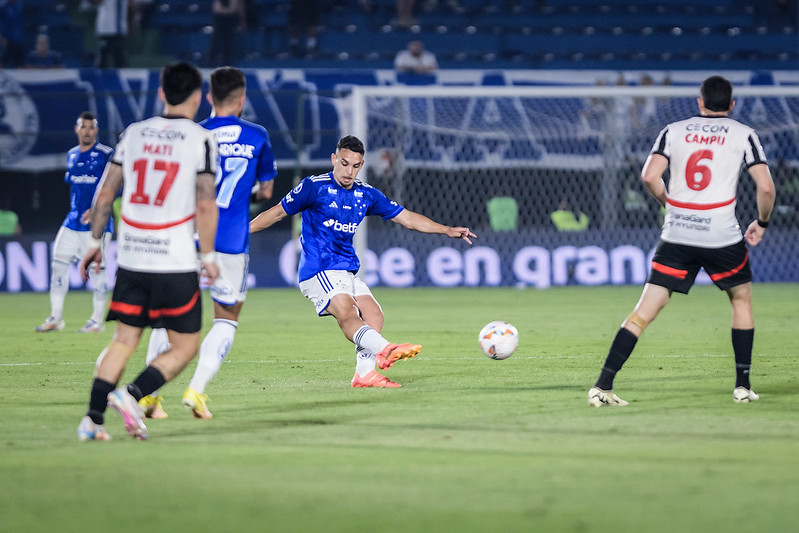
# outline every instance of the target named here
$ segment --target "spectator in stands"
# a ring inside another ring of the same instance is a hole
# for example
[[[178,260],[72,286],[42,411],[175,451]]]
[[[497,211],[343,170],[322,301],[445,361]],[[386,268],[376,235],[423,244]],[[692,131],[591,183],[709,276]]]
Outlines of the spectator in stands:
[[[212,67],[230,66],[235,62],[234,51],[235,34],[238,27],[242,31],[246,31],[247,24],[245,4],[244,0],[214,0],[212,7],[212,19],[213,31],[211,43],[210,59]]]
[[[418,40],[413,40],[408,43],[407,49],[399,51],[395,58],[394,64],[396,72],[405,73],[426,74],[433,73],[438,70],[438,65],[436,57],[432,52],[425,50],[422,41]]]
[[[98,54],[95,65],[100,68],[127,68],[127,45],[129,0],[93,0],[97,7],[96,28],[96,33],[98,41]]]
[[[415,0],[396,0],[396,6],[397,18],[392,21],[392,25],[408,28],[418,23],[418,22],[413,15]]]
[[[0,64],[4,68],[17,68],[22,67],[25,56],[25,51],[22,14],[23,9],[21,0],[0,0]]]
[[[312,55],[317,51],[318,47],[316,35],[319,22],[319,9],[318,0],[291,0],[288,17],[289,27],[291,53],[299,58],[305,55]],[[306,41],[304,53],[300,45],[300,38],[303,31],[305,31]]]
[[[570,204],[564,197],[560,202],[557,210],[553,211],[550,216],[555,228],[559,231],[583,231],[587,229],[589,225],[589,218],[585,213],[574,208]]]
[[[63,68],[63,58],[61,54],[50,49],[50,42],[47,34],[41,33],[36,37],[35,49],[29,52],[26,57],[24,67],[29,68],[44,69]]]

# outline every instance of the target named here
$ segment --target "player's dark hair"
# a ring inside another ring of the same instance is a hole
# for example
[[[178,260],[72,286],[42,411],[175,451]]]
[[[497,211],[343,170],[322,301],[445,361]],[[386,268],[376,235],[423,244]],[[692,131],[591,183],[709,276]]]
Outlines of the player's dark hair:
[[[77,120],[78,122],[82,120],[85,120],[96,121],[97,119],[95,114],[89,111],[83,111],[79,116]]]
[[[729,111],[732,100],[732,84],[726,79],[720,76],[713,76],[706,79],[701,85],[700,92],[705,108],[711,111],[720,112]]]
[[[365,151],[364,145],[361,140],[354,136],[349,135],[340,139],[337,145],[336,150],[337,152],[342,149],[346,149],[350,151],[364,155]]]
[[[170,105],[178,105],[184,102],[196,91],[202,87],[202,77],[198,69],[189,63],[183,62],[174,62],[166,65],[162,70],[160,76],[160,83],[164,93],[166,101]]]
[[[212,99],[215,104],[222,103],[231,96],[233,92],[242,89],[246,89],[246,79],[242,71],[234,67],[225,66],[215,69],[210,76],[210,90]]]

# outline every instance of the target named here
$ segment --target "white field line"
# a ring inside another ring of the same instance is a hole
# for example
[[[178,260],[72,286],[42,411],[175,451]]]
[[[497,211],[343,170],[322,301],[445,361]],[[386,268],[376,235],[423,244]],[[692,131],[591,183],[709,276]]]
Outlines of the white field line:
[[[239,361],[235,360],[225,361],[224,364],[239,365],[256,364],[274,364],[281,363],[285,364],[334,363],[345,361],[351,361],[351,357],[343,358],[333,359],[298,359],[284,360],[280,359],[268,360]],[[52,366],[67,366],[94,365],[95,361],[84,361],[80,362],[32,362],[0,363],[0,367]],[[652,358],[721,358],[734,357],[730,354],[675,354],[642,356]],[[565,355],[563,356],[516,356],[513,360],[524,359],[593,359],[601,356],[597,355]],[[798,357],[794,354],[753,354],[754,357]],[[481,359],[477,356],[467,357],[446,358],[448,360],[467,360]],[[430,358],[420,357],[415,357],[414,361],[423,361]]]

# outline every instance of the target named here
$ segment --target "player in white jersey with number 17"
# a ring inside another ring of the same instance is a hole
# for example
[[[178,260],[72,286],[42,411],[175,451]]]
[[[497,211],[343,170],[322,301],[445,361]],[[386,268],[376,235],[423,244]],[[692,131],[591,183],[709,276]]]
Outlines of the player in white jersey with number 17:
[[[209,289],[214,302],[214,323],[201,344],[197,367],[190,383],[183,395],[182,403],[191,410],[195,418],[210,419],[212,415],[207,406],[206,386],[220,369],[222,362],[232,347],[238,325],[238,318],[246,296],[249,258],[249,212],[251,189],[258,182],[258,197],[270,199],[277,170],[268,134],[263,127],[240,118],[246,98],[246,79],[241,70],[231,67],[220,67],[211,74],[209,100],[213,107],[212,117],[202,122],[202,126],[213,132],[219,142],[219,164],[216,178],[217,204],[219,208],[219,220],[215,248],[221,274]],[[145,397],[139,402],[148,418],[166,418],[161,396],[153,394]],[[154,329],[151,335],[147,355],[148,363],[169,346],[164,329]]]
[[[103,425],[106,404],[119,411],[129,435],[142,440],[148,436],[138,401],[177,376],[197,354],[202,323],[202,307],[194,233],[197,229],[201,256],[201,271],[212,284],[220,272],[215,260],[214,245],[218,216],[213,185],[217,162],[217,143],[213,134],[193,121],[201,100],[202,77],[197,68],[187,63],[171,63],[162,70],[158,96],[164,103],[164,115],[131,124],[122,134],[104,175],[92,208],[92,234],[95,242],[81,261],[81,272],[85,280],[90,263],[101,260],[99,238],[110,214],[116,191],[123,187],[117,254],[119,268],[107,319],[117,321],[114,338],[98,357],[87,413],[78,429],[79,440],[107,440],[108,436]],[[127,386],[116,388],[129,358],[137,347],[145,327],[167,329],[170,348],[154,360]]]
[[[749,377],[754,331],[751,297],[752,274],[747,250],[735,213],[737,186],[743,166],[756,183],[758,219],[750,223],[745,233],[745,241],[754,247],[762,240],[774,205],[775,189],[761,144],[755,130],[727,117],[734,107],[731,82],[719,76],[712,76],[703,82],[697,102],[701,115],[670,124],[660,133],[642,171],[642,179],[650,194],[667,208],[659,245],[652,262],[652,269],[637,305],[621,326],[611,346],[598,380],[588,393],[588,403],[597,407],[608,405],[624,406],[628,404],[612,392],[614,377],[632,352],[639,337],[669,301],[672,292],[688,293],[700,268],[704,268],[714,283],[728,294],[732,308],[732,341],[736,370],[733,400],[740,404],[760,399],[751,389]],[[668,168],[670,172],[668,191],[661,176]]]

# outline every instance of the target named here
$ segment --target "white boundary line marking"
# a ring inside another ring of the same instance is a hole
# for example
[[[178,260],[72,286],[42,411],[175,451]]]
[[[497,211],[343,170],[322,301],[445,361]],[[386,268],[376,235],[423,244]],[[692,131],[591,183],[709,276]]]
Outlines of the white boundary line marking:
[[[263,360],[241,361],[233,360],[224,362],[225,365],[232,364],[264,364],[331,363],[350,361],[352,358],[340,358],[336,359],[319,359]],[[67,366],[94,365],[96,361],[86,361],[82,362],[34,362],[0,363],[0,367],[52,366]],[[646,355],[638,357],[659,358],[733,358],[733,354],[684,354]],[[552,356],[516,356],[514,359],[591,359],[602,358],[598,355],[574,355]],[[798,357],[794,354],[753,354],[753,357],[778,357]],[[472,357],[462,357],[446,358],[450,360],[468,361],[473,360],[482,360],[478,354]],[[430,358],[420,357],[415,357],[414,360],[419,361],[431,360]]]

